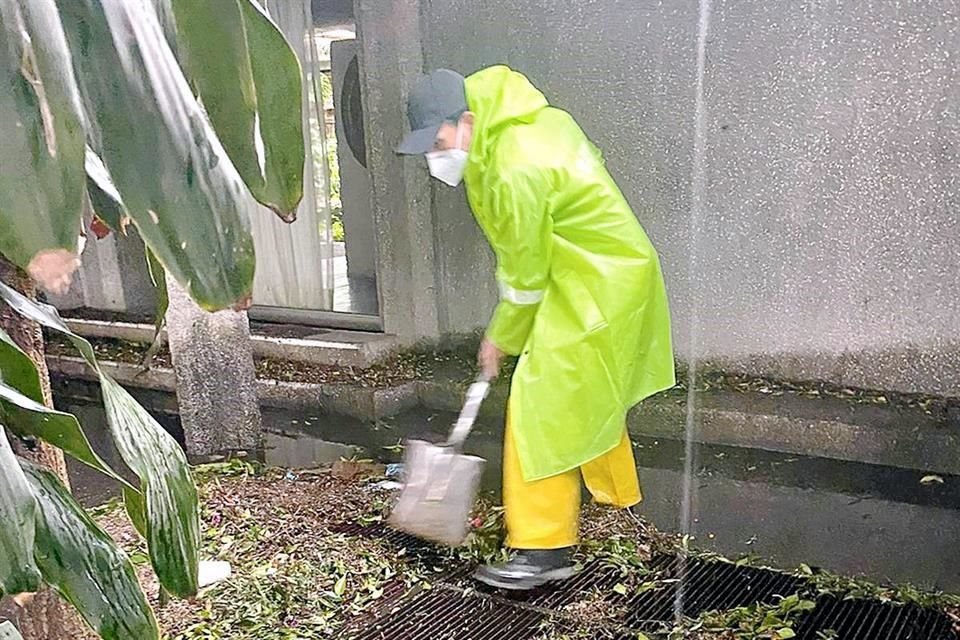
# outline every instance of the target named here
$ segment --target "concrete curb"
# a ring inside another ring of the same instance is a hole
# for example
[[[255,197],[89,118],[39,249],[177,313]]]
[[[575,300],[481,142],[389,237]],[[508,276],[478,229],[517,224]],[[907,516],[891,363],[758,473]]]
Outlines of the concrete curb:
[[[148,370],[144,370],[138,366],[110,361],[98,360],[101,370],[108,374],[121,384],[127,386],[176,393],[176,379],[172,369],[155,367]],[[48,355],[46,357],[47,368],[51,374],[57,374],[67,378],[72,378],[93,381],[97,381],[98,377],[82,358],[71,356]]]
[[[752,448],[784,453],[898,467],[936,473],[960,474],[960,433],[934,427],[914,427],[901,430],[847,422],[842,420],[801,418],[778,414],[758,413],[703,407],[695,411],[697,428],[693,439],[699,443]],[[654,398],[634,409],[627,419],[632,433],[671,439],[684,439],[687,414],[686,405]]]
[[[933,473],[960,474],[960,432],[951,432],[943,428],[913,424],[901,429],[849,422],[839,419],[817,419],[766,412],[753,412],[706,407],[696,409],[697,432],[694,438],[698,443],[753,448],[782,453],[898,467]],[[677,440],[684,440],[687,417],[686,406],[668,395],[647,400],[629,413],[627,421],[631,434]],[[427,381],[419,384],[420,403],[427,408],[438,411],[458,411],[465,387],[464,383]],[[503,417],[506,408],[508,389],[506,385],[496,385],[484,407],[484,414]],[[820,400],[807,400],[815,405]]]
[[[316,337],[305,338],[279,337],[251,334],[252,349],[255,356],[316,364],[348,366],[366,368],[388,357],[396,350],[398,343],[395,337],[387,335],[344,330],[324,331],[318,329]],[[149,344],[153,340],[154,328],[151,324],[116,321],[100,321],[77,319],[66,319],[67,326],[80,336],[91,338],[108,338]],[[161,333],[161,340],[167,341],[167,333],[165,329]]]
[[[372,422],[392,416],[417,406],[418,402],[417,384],[412,382],[390,388],[378,389],[348,385],[329,385],[257,379],[258,398],[263,406],[291,410],[315,410]],[[176,394],[176,379],[174,371],[168,368],[155,367],[145,371],[136,365],[106,361],[100,361],[101,369],[122,385]],[[67,378],[97,381],[97,376],[80,357],[47,355],[46,360],[50,372]]]
[[[754,403],[755,411],[742,411],[731,407],[701,406],[696,409],[697,442],[897,467],[933,473],[960,474],[960,432],[892,412],[883,420],[864,420],[851,415],[849,421],[827,410],[822,418],[815,417],[821,400],[793,400],[802,404],[800,415],[790,415],[773,404]],[[325,385],[260,379],[257,384],[258,396],[263,406],[300,411],[312,410],[374,422],[419,406],[435,411],[458,412],[468,381],[451,379],[410,382],[389,388],[377,389],[348,385]],[[659,396],[646,401],[628,414],[628,426],[632,434],[676,440],[684,440],[687,415],[685,403],[672,396]],[[143,372],[137,365],[101,361],[101,367],[123,385],[175,393],[176,382],[173,370],[158,367]],[[68,378],[97,379],[81,358],[47,355],[48,366],[52,372]],[[510,387],[498,383],[481,410],[484,417],[495,420],[503,419]],[[748,398],[743,399],[743,406],[751,405]]]

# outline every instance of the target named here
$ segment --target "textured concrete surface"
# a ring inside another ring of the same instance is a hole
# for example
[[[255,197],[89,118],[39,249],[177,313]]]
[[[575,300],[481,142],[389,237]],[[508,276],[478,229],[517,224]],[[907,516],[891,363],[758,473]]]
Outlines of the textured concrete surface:
[[[323,28],[327,28],[352,25],[354,20],[353,5],[352,0],[311,0],[313,22],[318,27]]]
[[[81,265],[68,292],[63,295],[48,295],[49,301],[60,309],[83,307],[136,314],[152,314],[156,308],[156,292],[148,273],[144,246],[135,228],[130,225],[126,235],[112,233],[99,241],[92,233],[88,233]]]
[[[397,350],[397,341],[394,337],[376,333],[349,331],[319,331],[313,328],[290,325],[272,325],[269,336],[258,333],[251,335],[251,345],[254,356],[267,357],[283,360],[358,367],[369,367]],[[90,338],[112,338],[133,342],[152,343],[155,330],[153,324],[125,322],[66,319],[67,325],[79,335]],[[166,331],[161,331],[161,340],[167,340]]]
[[[957,411],[928,415],[921,409],[864,404],[833,398],[776,397],[755,393],[717,391],[698,394],[695,441],[706,444],[721,445],[913,469],[924,472],[960,475],[960,436]],[[326,385],[257,379],[256,392],[260,406],[322,414],[326,422],[346,417],[366,423],[387,419],[418,406],[437,412],[459,412],[467,385],[462,375],[408,383],[380,390],[348,385]],[[649,399],[630,413],[628,423],[633,434],[682,441],[687,417],[685,401],[672,394]],[[176,393],[176,380],[172,370],[156,368],[145,373],[133,365],[102,363],[103,368],[125,386]],[[96,380],[80,358],[48,356],[47,360],[51,373],[59,379]],[[481,411],[481,417],[492,424],[502,424],[509,392],[507,385],[495,385]]]
[[[139,366],[102,360],[97,360],[101,369],[124,387],[132,387],[156,390],[171,393],[176,393],[176,378],[172,369],[156,367],[144,371]],[[47,355],[46,360],[50,374],[72,382],[79,381],[98,381],[98,376],[81,357]]]
[[[212,313],[202,310],[172,278],[167,277],[170,302],[166,317],[168,337],[176,376],[176,388],[188,455],[197,456],[216,455],[240,450],[257,451],[262,448],[262,428],[256,388],[256,379],[246,313],[229,310]]]
[[[413,342],[419,339],[436,337],[440,332],[434,258],[433,220],[427,172],[415,162],[398,157],[394,152],[405,131],[405,103],[409,83],[423,68],[418,0],[362,0],[355,3],[362,73],[362,87],[368,163],[373,189],[371,194],[375,227],[377,231],[378,283],[385,332]]]
[[[416,406],[421,398],[419,384],[413,382],[380,389],[349,385],[303,383],[257,378],[255,391],[260,406],[291,410],[310,411],[371,422],[392,416]],[[149,395],[148,407],[166,412],[177,412],[181,409],[173,395],[177,393],[177,378],[173,369],[155,367],[145,371],[137,365],[100,361],[101,368],[123,386],[133,390],[138,398],[145,393]],[[72,388],[67,395],[98,403],[100,397],[82,384],[97,382],[97,377],[80,357],[47,356],[48,369],[60,382],[61,389]],[[458,393],[452,390],[444,396],[453,404],[459,403]]]
[[[699,4],[696,0],[514,3],[503,0],[421,0],[425,68],[447,66],[468,73],[493,63],[507,63],[527,73],[555,104],[570,111],[605,153],[609,168],[661,252],[673,307],[680,355],[724,362],[728,368],[795,378],[820,378],[859,386],[951,394],[960,389],[960,253],[955,248],[960,235],[960,123],[956,108],[960,83],[960,7],[954,4],[837,0],[830,2],[713,1],[706,47],[705,97],[706,203],[698,220],[691,220],[691,182]],[[433,185],[439,315],[444,330],[465,331],[484,324],[495,301],[489,253],[460,193]],[[695,310],[700,320],[697,345],[691,350],[690,320]]]
[[[287,360],[333,365],[360,367],[367,367],[385,357],[396,349],[397,343],[395,338],[381,334],[346,331],[334,331],[304,338],[253,336],[253,351],[258,356]]]
[[[830,398],[770,397],[762,393],[720,392],[698,393],[694,441],[705,444],[729,446],[905,468],[934,473],[960,474],[960,435],[955,416],[930,416],[921,410],[868,405]],[[687,413],[685,401],[669,394],[649,399],[629,413],[628,423],[631,433],[640,436],[660,437],[682,442],[684,438]],[[420,406],[437,411],[458,412],[466,386],[461,378],[446,380],[432,380],[419,382]],[[503,421],[509,391],[506,385],[495,385],[482,410],[482,416],[489,421]]]
[[[347,272],[350,277],[376,278],[376,254],[373,215],[370,199],[371,185],[369,172],[354,155],[353,149],[347,142],[343,113],[343,79],[352,62],[360,54],[357,40],[332,41],[330,48],[331,64],[333,79],[334,102],[336,113],[337,156],[339,165],[341,185],[340,195],[343,207],[343,221],[345,236]]]
[[[956,564],[942,561],[955,553],[955,541],[960,529],[956,499],[939,501],[891,494],[896,483],[923,497],[936,493],[921,485],[909,472],[882,471],[890,477],[870,477],[878,472],[847,463],[822,464],[817,461],[781,457],[765,464],[758,454],[734,460],[729,451],[706,448],[700,451],[705,467],[697,479],[697,508],[692,530],[694,547],[711,549],[735,557],[750,555],[764,557],[773,565],[790,571],[803,563],[854,576],[867,576],[875,580],[907,582],[955,592],[960,586],[960,573]],[[638,468],[645,495],[639,512],[665,530],[679,530],[678,504],[682,502],[684,482],[682,448],[674,448],[674,458],[665,464],[663,453],[638,451]],[[850,479],[861,486],[844,486]],[[775,465],[775,471],[765,473],[765,468]],[[818,482],[806,480],[815,476]]]
[[[960,474],[960,458],[955,454],[960,448],[960,437],[955,428],[945,428],[922,414],[889,410],[864,421],[852,413],[837,414],[825,408],[820,400],[801,400],[764,408],[742,394],[732,394],[719,403],[716,397],[704,395],[696,414],[695,442],[898,467],[932,473]],[[686,408],[669,397],[648,401],[631,412],[628,421],[631,432],[639,435],[684,440],[687,417]]]

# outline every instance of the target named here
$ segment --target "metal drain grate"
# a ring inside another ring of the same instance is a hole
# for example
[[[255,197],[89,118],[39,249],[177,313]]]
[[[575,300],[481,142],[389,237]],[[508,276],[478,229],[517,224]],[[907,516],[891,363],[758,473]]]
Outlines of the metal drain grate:
[[[844,600],[831,596],[825,596],[818,599],[816,609],[807,615],[796,629],[798,640],[819,640],[823,638],[835,638],[845,640],[958,640],[957,633],[953,630],[952,623],[945,615],[935,610],[923,609],[916,606],[901,606],[877,601],[856,599]]]
[[[581,572],[566,582],[554,585],[549,585],[544,588],[531,593],[526,600],[530,605],[546,609],[562,609],[580,601],[590,594],[616,595],[614,591],[616,585],[624,579],[620,569],[598,562],[593,562],[584,566]]]
[[[642,593],[629,599],[628,612],[624,621],[631,628],[647,628],[653,623],[669,623],[675,619],[675,602],[681,578],[683,588],[682,611],[684,616],[696,617],[707,611],[732,609],[757,603],[766,604],[776,603],[779,597],[797,593],[805,584],[803,580],[786,574],[770,570],[741,566],[724,562],[687,559],[685,568],[682,559],[675,557],[660,557],[651,566],[659,581],[667,581],[665,587]]]
[[[695,618],[708,611],[727,610],[758,603],[775,605],[781,597],[804,591],[806,580],[773,570],[734,565],[730,563],[661,555],[650,561],[640,582],[660,583],[658,587],[631,595],[618,593],[617,584],[630,581],[621,569],[597,561],[589,564],[571,580],[522,595],[489,590],[466,580],[471,568],[445,550],[379,524],[344,523],[333,528],[334,532],[357,537],[381,538],[405,556],[436,572],[439,588],[405,596],[403,585],[390,593],[365,627],[347,635],[358,640],[533,640],[546,620],[583,627],[583,606],[604,608],[606,616],[588,625],[597,640],[636,638],[636,631],[660,631],[674,622],[677,591],[682,579],[684,617]],[[818,598],[816,608],[802,618],[796,629],[798,640],[960,640],[949,617],[939,611],[859,599],[844,600],[833,595]]]
[[[454,589],[438,588],[411,599],[383,616],[353,640],[531,640],[537,635],[546,617],[541,613],[480,597],[472,597]]]
[[[688,559],[685,568],[680,558],[662,555],[654,558],[647,566],[647,580],[660,582],[661,586],[634,595],[618,593],[616,586],[628,580],[620,569],[598,562],[589,563],[574,579],[526,594],[497,593],[501,597],[524,606],[555,612],[551,614],[562,618],[579,615],[577,605],[586,601],[604,605],[610,616],[601,623],[616,628],[655,630],[670,624],[675,620],[675,604],[680,577],[684,578],[683,614],[689,617],[696,617],[707,611],[729,609],[756,603],[775,604],[778,598],[798,592],[805,584],[804,580],[783,573],[722,562]],[[481,588],[481,592],[492,594],[492,590]]]

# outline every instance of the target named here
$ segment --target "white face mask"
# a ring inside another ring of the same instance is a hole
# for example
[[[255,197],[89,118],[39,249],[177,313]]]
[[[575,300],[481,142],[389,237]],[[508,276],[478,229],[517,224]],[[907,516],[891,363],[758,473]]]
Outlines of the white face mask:
[[[461,148],[463,135],[461,126],[458,122],[455,146],[454,148],[429,152],[425,154],[430,174],[435,178],[452,187],[456,187],[462,182],[468,158],[468,151]]]

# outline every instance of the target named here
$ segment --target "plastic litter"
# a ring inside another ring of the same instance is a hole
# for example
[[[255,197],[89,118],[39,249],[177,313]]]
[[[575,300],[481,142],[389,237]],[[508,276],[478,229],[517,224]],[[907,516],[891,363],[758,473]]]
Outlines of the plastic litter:
[[[227,579],[232,576],[232,568],[229,562],[221,561],[200,561],[198,569],[198,582],[200,590],[208,587]]]
[[[392,479],[395,478],[403,478],[405,470],[404,464],[400,463],[393,463],[386,466],[385,476]]]
[[[372,484],[369,488],[376,491],[395,491],[403,488],[403,484],[400,482],[392,480],[385,480]]]

